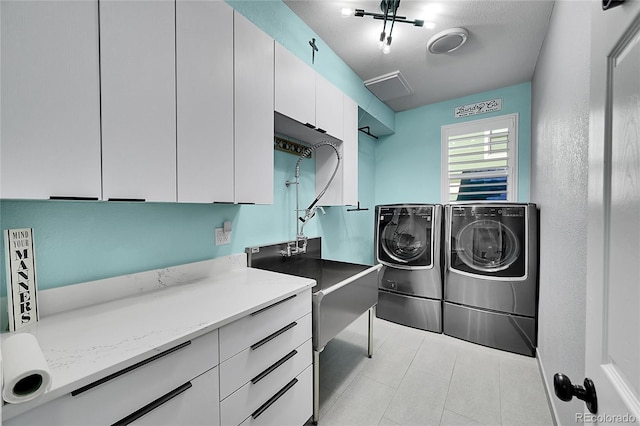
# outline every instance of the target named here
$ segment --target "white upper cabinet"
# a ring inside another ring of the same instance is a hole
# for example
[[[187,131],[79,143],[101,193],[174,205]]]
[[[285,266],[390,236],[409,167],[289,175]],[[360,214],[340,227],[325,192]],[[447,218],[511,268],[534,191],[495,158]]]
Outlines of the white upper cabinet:
[[[103,192],[104,199],[137,199],[149,201],[176,201],[176,139],[175,2],[166,0],[150,1],[128,1],[102,0],[100,4],[100,30],[101,62]]]
[[[275,43],[275,111],[293,119],[303,124],[314,127],[316,122],[315,87],[315,71],[308,65],[288,50],[278,43]]]
[[[344,130],[343,145],[344,167],[343,180],[344,178],[343,195],[342,201],[344,205],[356,205],[358,201],[358,136],[358,104],[346,95],[343,96],[344,114]]]
[[[239,13],[234,12],[234,111],[235,147],[234,162],[235,202],[242,203],[269,204],[273,203],[274,163],[273,145],[274,121],[274,40]]]
[[[319,202],[321,206],[342,205],[356,205],[358,201],[358,108],[357,103],[347,96],[343,94],[344,118],[343,141],[338,146],[341,158],[338,170],[334,179]],[[338,161],[334,151],[328,147],[321,147],[316,152],[316,194],[323,190],[330,178]]]
[[[227,3],[216,0],[176,0],[177,127],[177,196],[179,202],[234,202],[234,180],[233,151],[234,147],[233,120],[233,10]]]
[[[98,2],[89,0],[65,2],[0,1],[1,29],[1,115],[0,198],[25,199],[45,199],[58,196],[62,197],[101,198],[100,154],[99,54],[98,45]]]
[[[317,73],[314,69],[281,45],[276,42],[275,75],[275,111],[280,114],[296,121],[297,123],[277,116],[276,129],[280,133],[301,139],[306,142],[314,143],[322,139],[322,134],[326,133],[337,139],[342,139],[343,131],[343,117],[342,92]],[[296,129],[298,122],[311,129],[315,129],[320,135],[315,135],[304,129]]]
[[[343,140],[343,128],[344,124],[343,111],[343,93],[325,79],[316,73],[315,83],[316,91],[316,120],[315,124],[317,130],[333,136],[338,139]]]

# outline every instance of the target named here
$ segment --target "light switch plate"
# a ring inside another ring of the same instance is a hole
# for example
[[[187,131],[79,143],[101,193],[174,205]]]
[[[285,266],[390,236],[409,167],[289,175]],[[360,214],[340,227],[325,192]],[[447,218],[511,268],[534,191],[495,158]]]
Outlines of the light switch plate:
[[[225,245],[230,243],[231,239],[231,231],[225,233],[223,228],[215,228],[215,245]]]

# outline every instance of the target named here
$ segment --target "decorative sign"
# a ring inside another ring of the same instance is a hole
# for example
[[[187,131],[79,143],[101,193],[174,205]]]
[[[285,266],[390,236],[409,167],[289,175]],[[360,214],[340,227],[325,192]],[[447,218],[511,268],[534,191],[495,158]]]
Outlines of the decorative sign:
[[[498,111],[502,111],[502,99],[500,98],[490,100],[461,106],[454,107],[454,118],[460,118],[480,114]]]
[[[35,267],[35,255],[33,243],[33,231],[30,227],[22,229],[9,229],[4,231],[7,272],[9,329],[12,332],[38,321],[36,274]]]

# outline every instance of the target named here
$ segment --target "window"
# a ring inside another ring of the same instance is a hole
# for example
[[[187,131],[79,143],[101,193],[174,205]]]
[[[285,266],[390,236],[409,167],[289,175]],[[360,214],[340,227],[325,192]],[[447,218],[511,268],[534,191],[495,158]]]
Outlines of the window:
[[[442,195],[443,203],[451,203],[467,201],[517,201],[517,130],[518,114],[511,114],[494,118],[478,120],[442,127]]]

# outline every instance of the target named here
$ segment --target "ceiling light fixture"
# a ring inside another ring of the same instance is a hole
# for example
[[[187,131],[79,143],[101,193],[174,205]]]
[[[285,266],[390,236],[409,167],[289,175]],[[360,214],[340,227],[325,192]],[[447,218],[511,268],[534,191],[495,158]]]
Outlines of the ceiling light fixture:
[[[400,4],[400,0],[382,0],[380,4],[381,13],[367,12],[362,9],[357,9],[353,10],[349,9],[342,9],[342,15],[353,15],[357,17],[372,16],[374,19],[383,20],[383,28],[379,40],[378,45],[384,54],[390,53],[392,38],[392,31],[396,22],[407,23],[413,24],[415,26],[422,27],[424,24],[424,20],[409,20],[404,16],[396,15]],[[386,33],[388,22],[389,24],[389,34]]]

